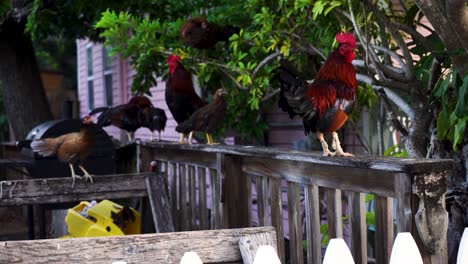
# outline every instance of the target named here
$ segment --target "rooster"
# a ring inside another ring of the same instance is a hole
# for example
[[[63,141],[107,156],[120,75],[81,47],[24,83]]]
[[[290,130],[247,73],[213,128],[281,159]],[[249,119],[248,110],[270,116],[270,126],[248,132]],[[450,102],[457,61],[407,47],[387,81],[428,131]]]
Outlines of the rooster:
[[[144,96],[133,96],[126,105],[124,104],[113,107],[100,107],[92,110],[88,115],[92,116],[98,113],[102,113],[98,118],[97,125],[104,127],[112,125],[124,130],[128,133],[129,140],[132,140],[135,131],[144,126],[145,119],[147,119],[144,114],[145,109],[150,109],[153,105],[150,100],[150,99]]]
[[[178,124],[182,123],[186,120],[198,109],[206,104],[197,94],[194,88],[194,84],[192,80],[192,74],[181,64],[179,56],[171,55],[167,61],[169,68],[169,75],[166,82],[165,99],[169,109],[172,115]],[[180,136],[180,143],[184,143],[185,135],[183,132]]]
[[[217,42],[222,41],[227,41],[231,35],[239,32],[241,30],[239,28],[231,26],[220,26],[213,23],[208,22],[205,17],[195,17],[187,20],[181,28],[180,34],[184,43],[189,46],[199,49],[213,49]]]
[[[78,163],[78,167],[83,171],[85,180],[88,179],[93,182],[91,175],[85,170],[81,163],[91,152],[93,139],[93,133],[91,128],[92,122],[92,118],[88,115],[83,118],[80,130],[79,132],[68,133],[55,138],[48,138],[36,140],[32,140],[30,144],[31,150],[45,157],[56,155],[61,162],[66,162],[69,164],[73,181],[72,187],[74,187],[76,178],[82,179],[82,177],[75,174],[73,166],[74,163]]]
[[[291,118],[297,114],[303,117],[304,130],[307,136],[310,132],[315,132],[321,144],[324,156],[353,156],[352,154],[344,152],[342,148],[336,131],[341,128],[346,121],[353,108],[356,96],[357,84],[355,70],[351,62],[354,58],[354,53],[357,47],[354,36],[350,33],[338,33],[335,37],[340,46],[331,53],[321,68],[311,84],[307,83],[291,63],[285,60],[280,60],[280,65],[274,78],[278,80],[280,84],[280,93],[279,106],[283,111],[288,112]],[[324,139],[323,133],[332,133],[332,143],[331,147],[337,151],[333,152],[330,151],[327,143]]]
[[[226,95],[226,91],[222,89],[218,89],[215,93],[213,102],[201,108],[194,112],[190,118],[185,121],[181,123],[176,127],[176,131],[180,133],[190,133],[188,141],[190,145],[192,141],[193,132],[197,131],[201,131],[206,133],[207,142],[211,145],[216,144],[213,140],[211,134],[218,128],[222,121],[226,112],[227,104],[223,96]]]

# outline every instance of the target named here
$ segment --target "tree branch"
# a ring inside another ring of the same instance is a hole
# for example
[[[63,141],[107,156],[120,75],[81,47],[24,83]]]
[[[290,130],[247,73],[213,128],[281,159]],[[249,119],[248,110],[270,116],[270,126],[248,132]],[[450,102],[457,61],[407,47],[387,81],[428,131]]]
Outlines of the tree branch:
[[[443,63],[436,58],[434,58],[434,59],[431,66],[429,79],[428,82],[427,91],[430,92],[434,89],[435,85],[441,74],[441,69],[442,71],[441,64]]]
[[[382,86],[382,88],[378,90],[380,96],[387,112],[389,120],[390,120],[395,128],[405,137],[407,137],[409,133],[408,132],[403,126],[399,120],[398,119],[390,103],[389,97],[388,97],[384,88]]]
[[[273,97],[280,92],[280,88],[278,88],[274,90],[269,94],[265,95],[261,100],[263,102],[268,100]]]
[[[280,56],[281,54],[281,52],[277,51],[276,52],[271,54],[263,59],[257,66],[254,70],[252,74],[252,78],[253,80],[256,76],[259,70],[270,61]]]
[[[398,30],[384,14],[376,7],[367,0],[363,0],[364,4],[373,12],[377,19],[381,21],[389,31],[393,37],[395,41],[401,50],[405,59],[408,70],[404,73],[408,80],[414,80],[415,76],[414,63],[410,52],[407,46]]]

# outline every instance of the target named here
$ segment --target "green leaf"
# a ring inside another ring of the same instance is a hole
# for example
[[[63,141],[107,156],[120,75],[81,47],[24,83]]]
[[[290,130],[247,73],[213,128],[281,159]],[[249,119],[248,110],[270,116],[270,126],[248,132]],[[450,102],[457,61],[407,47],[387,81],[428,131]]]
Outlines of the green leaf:
[[[437,119],[437,132],[438,138],[439,140],[443,140],[445,139],[450,128],[450,118],[448,113],[446,104],[444,102],[443,105],[442,109],[439,113]]]
[[[466,123],[468,122],[468,117],[464,117],[466,118],[461,119],[460,118],[455,126],[454,130],[453,149],[455,152],[457,149],[457,145],[462,141],[466,127]]]
[[[466,105],[468,98],[468,75],[466,75],[463,80],[463,83],[458,92],[458,99],[457,103],[455,107],[455,112],[457,116],[461,118],[466,116],[467,114],[468,116],[468,105]]]

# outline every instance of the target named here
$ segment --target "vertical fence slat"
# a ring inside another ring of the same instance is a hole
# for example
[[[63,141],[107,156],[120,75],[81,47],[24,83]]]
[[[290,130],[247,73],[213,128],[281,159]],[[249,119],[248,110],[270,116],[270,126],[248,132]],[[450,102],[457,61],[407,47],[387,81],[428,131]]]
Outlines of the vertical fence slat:
[[[321,243],[320,222],[319,193],[319,189],[317,185],[306,185],[304,188],[305,199],[306,225],[307,249],[307,263],[321,264]]]
[[[218,175],[216,169],[210,169],[211,191],[212,192],[211,197],[211,229],[221,229],[220,212],[220,187],[219,189],[220,184],[220,180]]]
[[[375,239],[376,261],[378,263],[386,264],[389,263],[389,259],[391,254],[391,250],[393,241],[393,217],[392,213],[393,209],[393,198],[387,197],[376,196],[375,199]]]
[[[265,196],[264,194],[268,191],[264,189],[263,188],[263,183],[266,179],[266,177],[262,176],[257,176],[256,179],[257,202],[257,212],[259,224],[259,226],[265,226],[266,224],[265,219],[265,215],[268,216],[268,212],[264,209],[266,208],[265,203]]]
[[[270,183],[271,210],[271,221],[276,230],[277,238],[278,255],[280,256],[281,263],[285,263],[285,248],[284,241],[283,220],[282,197],[282,192],[281,179],[275,178],[271,178]]]
[[[292,182],[288,182],[288,211],[289,221],[290,251],[291,263],[303,263],[302,230],[301,220],[300,199],[300,193],[299,184]]]
[[[188,214],[187,199],[187,180],[186,165],[184,164],[179,164],[179,198],[180,196],[179,202],[179,206],[181,213],[180,226],[182,231],[187,231],[188,229],[188,225],[187,218]]]
[[[412,196],[412,188],[411,181],[410,177],[406,174],[400,173],[396,179],[395,188],[397,191],[397,198],[396,196],[397,204],[397,217],[396,215],[397,223],[397,233],[404,232],[411,232],[412,234],[413,228],[413,216],[411,196]]]
[[[222,169],[224,180],[224,185],[229,191],[223,189],[222,193],[226,207],[227,216],[223,214],[224,221],[227,225],[226,228],[241,228],[249,226],[249,220],[250,215],[249,208],[251,203],[250,188],[251,182],[249,182],[249,176],[245,173],[242,172],[242,157],[235,155],[225,155]],[[249,185],[249,189],[245,187]]]
[[[332,238],[343,238],[343,232],[342,211],[341,190],[337,189],[332,189],[326,188],[327,202],[327,218],[329,237]]]
[[[177,199],[178,194],[177,190],[178,186],[177,185],[178,179],[177,168],[177,164],[175,163],[171,163],[170,177],[172,181],[171,183],[170,190],[170,194],[171,200],[174,225],[175,230],[180,230],[180,218],[178,204],[178,197]]]
[[[188,202],[189,206],[188,211],[188,215],[187,217],[189,230],[195,230],[196,228],[196,192],[195,171],[195,167],[193,166],[188,166],[188,198],[189,198]]]
[[[351,233],[351,252],[356,264],[367,264],[367,238],[366,234],[367,228],[366,222],[365,199],[365,194],[361,193],[351,192],[349,194],[349,217]]]
[[[206,168],[202,167],[198,167],[198,178],[199,186],[198,184],[199,192],[199,207],[200,225],[200,229],[205,230],[209,229],[208,216],[207,206],[206,177]]]

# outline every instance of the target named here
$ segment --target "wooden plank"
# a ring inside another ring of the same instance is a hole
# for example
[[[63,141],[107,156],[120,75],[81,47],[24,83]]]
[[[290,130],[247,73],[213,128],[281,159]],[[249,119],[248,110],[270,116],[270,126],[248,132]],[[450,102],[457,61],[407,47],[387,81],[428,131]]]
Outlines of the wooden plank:
[[[198,151],[194,151],[188,150],[183,151],[175,149],[164,149],[164,151],[154,151],[154,159],[162,160],[172,162],[183,163],[191,165],[195,165],[207,167],[212,168],[216,168],[216,153],[210,153]]]
[[[317,166],[316,164],[302,161],[279,160],[255,157],[243,157],[242,163],[244,172],[256,175],[267,175],[271,177],[276,177],[303,184],[311,184],[323,187],[360,192],[370,192],[377,195],[391,197],[395,196],[395,173],[382,170],[381,171],[358,168],[353,168],[331,165],[325,165]]]
[[[292,182],[287,182],[288,188],[288,209],[289,227],[290,245],[290,258],[292,263],[303,263],[302,231],[301,217],[300,198],[300,193],[299,184]]]
[[[285,263],[285,249],[284,240],[283,221],[282,198],[282,194],[281,179],[273,178],[270,181],[270,186],[269,195],[271,198],[271,218],[272,226],[274,226],[276,230],[277,240],[278,244],[277,251],[280,257],[281,263]]]
[[[276,241],[273,240],[277,237],[276,236],[266,232],[264,233],[259,233],[251,235],[242,236],[239,240],[239,248],[242,256],[243,264],[253,264],[257,251],[260,246],[269,245],[276,249]]]
[[[180,199],[179,199],[180,221],[180,230],[184,231],[188,230],[188,225],[187,218],[188,214],[187,197],[187,176],[186,165],[184,164],[179,164],[179,195]]]
[[[412,197],[411,176],[403,173],[401,173],[396,176],[397,181],[395,183],[395,190],[397,190],[396,200],[397,206],[397,218],[396,216],[397,222],[397,233],[404,232],[408,232],[412,233],[413,229],[413,220],[412,201]]]
[[[204,263],[223,263],[238,262],[242,260],[238,244],[241,237],[263,233],[269,233],[273,238],[273,244],[276,244],[274,229],[270,227],[253,228],[222,230],[214,230],[168,233],[121,236],[90,238],[60,239],[53,239],[26,241],[5,241],[0,243],[0,263],[34,263],[38,264],[73,263],[86,263],[90,264],[101,263],[111,263],[115,261],[124,261],[128,263],[179,263],[184,253],[190,251],[195,251]]]
[[[221,227],[221,212],[220,205],[221,201],[220,192],[220,179],[217,174],[217,171],[214,169],[210,169],[211,189],[212,193],[211,198],[211,229],[220,229]]]
[[[208,215],[207,204],[207,195],[206,174],[206,168],[202,167],[198,167],[199,197],[199,208],[200,224],[200,228],[203,230],[209,229]]]
[[[190,165],[188,167],[188,179],[189,203],[188,218],[189,226],[189,230],[196,230],[196,205],[197,207],[196,198],[196,190],[195,171],[195,167]]]
[[[257,197],[257,209],[258,213],[259,225],[262,226],[270,225],[269,220],[269,214],[268,193],[268,180],[267,176],[258,176],[256,177],[257,183],[256,181]]]
[[[180,230],[180,228],[179,219],[180,219],[178,207],[177,186],[178,179],[177,174],[177,164],[175,163],[170,163],[170,169],[169,173],[170,183],[170,194],[172,209],[172,213],[174,225],[175,230]]]
[[[179,155],[188,151],[207,153],[218,153],[226,155],[235,155],[253,157],[261,157],[270,159],[281,160],[298,161],[306,163],[313,163],[319,170],[322,165],[328,165],[352,168],[359,168],[369,170],[380,170],[392,172],[421,173],[419,172],[440,172],[446,170],[451,169],[453,165],[453,160],[447,159],[407,159],[371,156],[343,157],[338,158],[334,157],[323,157],[321,152],[308,152],[292,150],[287,150],[269,147],[260,147],[237,145],[230,145],[178,144],[177,142],[159,141],[161,142],[143,142],[142,145],[149,148],[164,149],[159,153],[155,153],[155,155],[167,156],[169,152],[174,151],[174,158],[178,158]],[[195,158],[198,155],[194,154]]]
[[[93,178],[93,183],[77,180],[73,189],[72,186],[72,177],[24,180],[6,181],[2,182],[0,194],[0,206],[13,206],[37,204],[43,204],[73,202],[84,200],[101,199],[114,199],[119,198],[142,197],[147,195],[144,177],[149,173],[134,174],[96,175]]]
[[[172,218],[172,213],[169,195],[167,191],[167,184],[165,180],[165,175],[159,174],[154,173],[153,175],[147,175],[145,178],[146,185],[152,213],[153,219],[154,224],[156,232],[160,233],[167,232],[174,232],[174,224]]]
[[[321,243],[320,220],[320,209],[319,190],[318,186],[314,185],[307,185],[304,187],[305,203],[305,208],[306,218],[305,222],[306,226],[307,248],[307,263],[321,263]]]
[[[377,263],[388,264],[390,258],[393,241],[393,232],[394,234],[393,225],[393,198],[376,196],[375,199],[375,238],[376,244],[375,242],[376,259]]]
[[[326,188],[325,190],[327,198],[327,218],[329,237],[332,238],[343,238],[343,233],[342,210],[342,205],[341,190],[335,189],[330,189]]]
[[[355,263],[360,264],[367,264],[367,232],[365,205],[365,194],[361,193],[350,192],[348,197],[349,201],[349,211],[350,209],[349,217],[351,233],[351,247],[350,249],[354,259]]]
[[[225,181],[223,185],[229,187],[229,192],[222,192],[226,200],[225,200],[227,215],[223,215],[224,218],[228,220],[228,228],[236,228],[247,227],[249,224],[249,204],[251,203],[250,194],[245,187],[249,184],[247,175],[242,172],[241,167],[242,161],[241,157],[237,156],[225,155],[224,160],[223,174]]]

